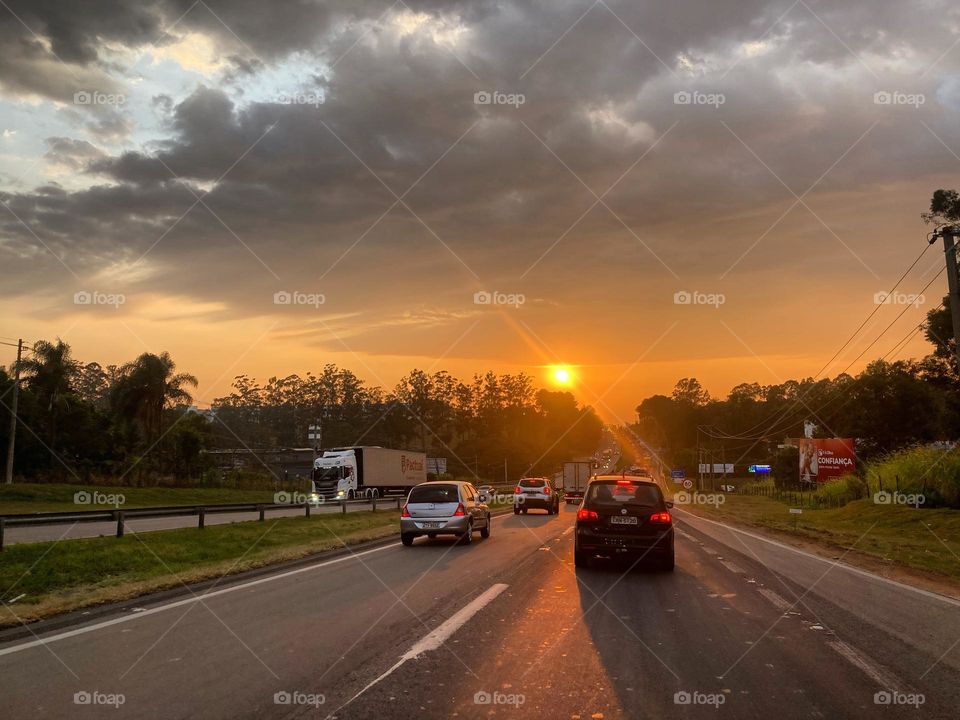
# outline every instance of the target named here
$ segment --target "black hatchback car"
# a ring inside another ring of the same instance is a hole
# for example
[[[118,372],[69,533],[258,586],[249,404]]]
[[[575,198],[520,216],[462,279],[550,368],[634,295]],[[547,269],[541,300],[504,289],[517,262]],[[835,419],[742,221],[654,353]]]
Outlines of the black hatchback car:
[[[674,528],[670,509],[673,504],[666,501],[658,485],[652,481],[630,476],[596,476],[588,483],[582,503],[577,513],[574,558],[576,567],[586,567],[595,556],[603,556],[648,562],[663,570],[672,571],[674,567]]]

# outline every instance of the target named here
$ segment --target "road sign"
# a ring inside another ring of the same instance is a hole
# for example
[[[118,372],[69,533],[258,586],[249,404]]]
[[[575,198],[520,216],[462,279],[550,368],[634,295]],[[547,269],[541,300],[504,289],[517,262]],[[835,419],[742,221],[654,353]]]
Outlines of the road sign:
[[[685,476],[685,471],[682,469],[671,469],[670,473],[672,478],[676,478],[683,479]]]
[[[771,466],[768,464],[757,464],[748,466],[748,473],[771,473]]]
[[[802,509],[798,508],[790,508],[789,511],[790,514],[795,514],[797,515],[802,514]]]
[[[689,490],[693,487],[693,483],[690,479],[686,479],[683,481],[683,485],[684,489]]]

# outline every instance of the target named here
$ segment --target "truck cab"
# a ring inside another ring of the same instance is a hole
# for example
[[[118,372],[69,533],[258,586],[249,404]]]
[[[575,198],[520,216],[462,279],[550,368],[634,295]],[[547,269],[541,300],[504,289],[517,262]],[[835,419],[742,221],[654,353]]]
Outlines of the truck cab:
[[[314,461],[313,476],[313,493],[326,500],[353,499],[361,494],[358,491],[358,464],[356,454],[353,449],[336,449],[326,451]]]

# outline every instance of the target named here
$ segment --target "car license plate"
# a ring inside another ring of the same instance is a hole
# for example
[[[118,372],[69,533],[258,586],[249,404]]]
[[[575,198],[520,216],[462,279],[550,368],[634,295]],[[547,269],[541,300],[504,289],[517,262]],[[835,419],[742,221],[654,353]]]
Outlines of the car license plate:
[[[424,528],[437,528],[441,527],[442,523],[440,522],[425,522],[421,523]]]
[[[611,524],[624,525],[638,525],[638,518],[634,516],[613,516],[609,518]]]

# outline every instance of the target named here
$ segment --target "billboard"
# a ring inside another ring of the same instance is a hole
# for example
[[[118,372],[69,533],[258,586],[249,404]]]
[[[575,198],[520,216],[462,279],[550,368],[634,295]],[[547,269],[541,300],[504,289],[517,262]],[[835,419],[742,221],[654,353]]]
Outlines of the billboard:
[[[447,470],[447,458],[443,457],[427,457],[427,472],[438,475],[446,474]]]
[[[852,438],[804,438],[796,441],[799,451],[799,467],[800,479],[804,482],[825,482],[853,472],[856,466],[856,457],[854,451],[854,442]]]

